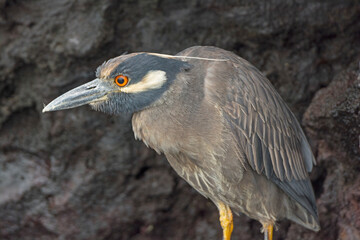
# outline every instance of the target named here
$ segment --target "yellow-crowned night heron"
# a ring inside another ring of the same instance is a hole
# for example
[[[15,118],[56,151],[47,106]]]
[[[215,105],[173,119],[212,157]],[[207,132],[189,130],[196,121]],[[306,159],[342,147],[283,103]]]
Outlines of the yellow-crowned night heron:
[[[272,239],[274,223],[282,219],[288,219],[316,232],[320,229],[314,194],[308,175],[315,161],[303,131],[295,117],[267,79],[250,63],[230,52],[214,47],[201,47],[197,46],[186,49],[175,56],[151,53],[134,53],[117,57],[106,62],[97,69],[96,79],[72,90],[57,98],[44,108],[43,112],[72,108],[87,104],[93,108],[110,114],[133,113],[132,123],[135,136],[160,153],[164,153],[171,165],[180,176],[205,197],[211,199],[219,209],[224,240],[229,240],[233,229],[232,210],[257,220],[262,224],[266,239]]]

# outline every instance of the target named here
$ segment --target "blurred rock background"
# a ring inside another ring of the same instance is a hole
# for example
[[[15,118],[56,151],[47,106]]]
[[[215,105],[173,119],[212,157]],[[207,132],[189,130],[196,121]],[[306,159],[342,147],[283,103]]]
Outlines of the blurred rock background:
[[[174,54],[192,45],[214,45],[234,52],[248,60],[266,74],[302,123],[310,140],[318,165],[311,175],[316,193],[322,230],[314,233],[289,222],[281,222],[279,231],[274,234],[276,239],[332,239],[351,240],[360,239],[360,79],[359,75],[360,45],[360,0],[290,0],[255,1],[251,0],[228,1],[200,0],[173,1],[167,0],[128,1],[66,0],[0,0],[0,239],[106,239],[110,240],[191,239],[221,239],[221,230],[216,209],[213,204],[198,194],[174,173],[163,156],[158,155],[133,138],[129,116],[107,116],[84,107],[67,111],[42,114],[43,105],[67,90],[93,79],[96,67],[106,60],[126,52],[147,51]],[[260,224],[242,215],[235,219],[234,239],[261,239]]]

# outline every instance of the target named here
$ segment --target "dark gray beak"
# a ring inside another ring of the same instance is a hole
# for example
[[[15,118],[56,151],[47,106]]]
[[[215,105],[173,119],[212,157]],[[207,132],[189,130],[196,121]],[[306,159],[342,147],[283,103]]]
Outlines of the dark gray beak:
[[[96,79],[92,81],[80,86],[73,89],[60,96],[48,104],[41,112],[46,112],[60,110],[73,108],[87,104],[96,102],[100,101],[104,101],[107,99],[107,95],[112,89],[108,83],[100,79]]]

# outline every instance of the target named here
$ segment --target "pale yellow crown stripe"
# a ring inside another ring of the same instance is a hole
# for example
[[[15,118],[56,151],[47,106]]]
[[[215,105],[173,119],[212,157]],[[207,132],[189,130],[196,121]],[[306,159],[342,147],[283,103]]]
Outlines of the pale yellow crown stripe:
[[[221,59],[205,58],[200,57],[184,56],[177,56],[164,54],[154,53],[148,53],[149,55],[153,55],[165,58],[175,58],[192,59],[202,60],[211,61],[226,61],[229,59]]]

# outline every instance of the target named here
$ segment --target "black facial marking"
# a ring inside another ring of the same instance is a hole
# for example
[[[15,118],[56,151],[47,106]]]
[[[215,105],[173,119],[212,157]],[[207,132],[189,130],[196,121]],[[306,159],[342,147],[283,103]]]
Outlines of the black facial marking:
[[[180,60],[164,58],[145,53],[142,53],[128,59],[118,65],[111,73],[109,77],[113,79],[116,75],[123,74],[128,75],[131,79],[131,84],[141,81],[144,76],[150,71],[160,70],[166,72],[167,77],[170,81],[175,78],[178,73],[185,70],[190,68],[189,64]]]
[[[116,92],[107,95],[108,100],[104,102],[92,104],[92,107],[97,110],[112,114],[120,114],[124,112],[132,113],[143,109],[151,105],[157,100],[162,97],[164,92],[169,88],[172,83],[176,78],[177,74],[183,71],[188,71],[193,66],[181,60],[165,58],[145,53],[141,53],[125,60],[115,67],[108,77],[109,78],[115,78],[119,75],[124,75],[128,77],[129,81],[128,85],[134,84],[140,82],[144,77],[147,74],[151,71],[164,71],[166,74],[166,82],[160,88],[136,93]],[[121,79],[118,79],[118,80],[121,85]]]

